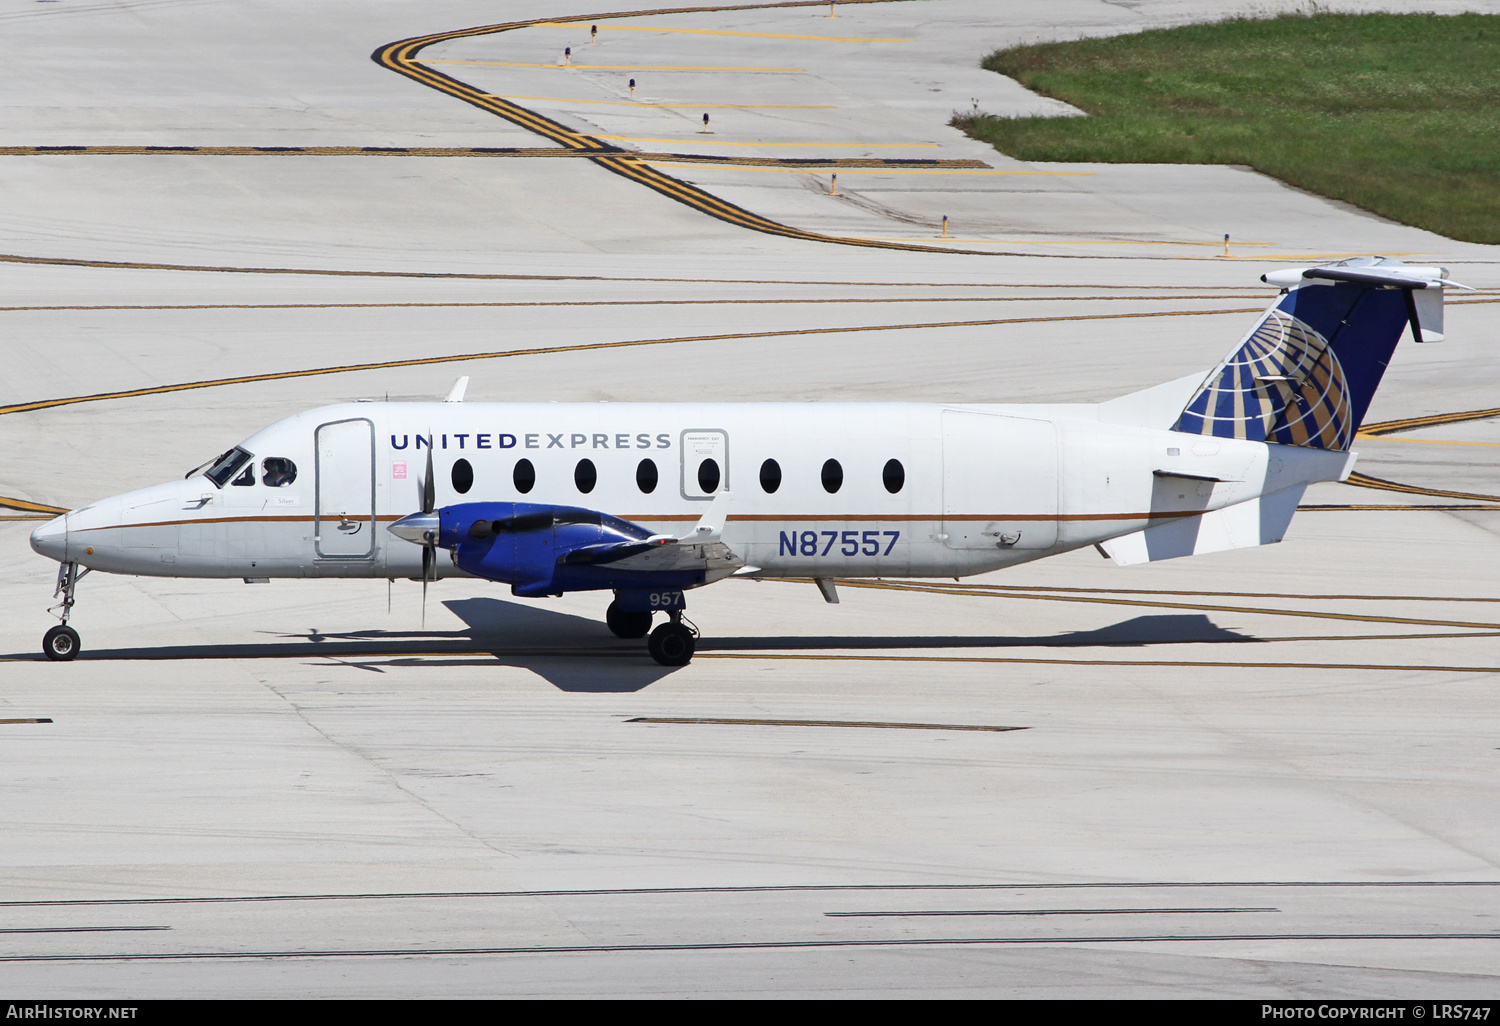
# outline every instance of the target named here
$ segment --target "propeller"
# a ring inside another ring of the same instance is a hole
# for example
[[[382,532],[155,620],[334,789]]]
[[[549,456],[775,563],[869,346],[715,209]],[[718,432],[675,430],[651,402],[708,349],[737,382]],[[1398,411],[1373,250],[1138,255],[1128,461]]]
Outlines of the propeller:
[[[434,520],[425,524],[421,535],[422,543],[422,628],[425,629],[425,610],[429,577],[435,570],[436,546],[439,527]],[[430,444],[427,449],[426,467],[424,476],[421,482],[421,513],[430,517],[435,507],[435,485],[432,449]]]
[[[397,537],[422,547],[422,582],[423,592],[422,623],[425,628],[425,610],[428,582],[436,579],[436,555],[441,527],[439,514],[435,511],[436,493],[432,450],[428,446],[425,473],[418,483],[421,508],[418,512],[407,515],[389,526],[388,530]]]

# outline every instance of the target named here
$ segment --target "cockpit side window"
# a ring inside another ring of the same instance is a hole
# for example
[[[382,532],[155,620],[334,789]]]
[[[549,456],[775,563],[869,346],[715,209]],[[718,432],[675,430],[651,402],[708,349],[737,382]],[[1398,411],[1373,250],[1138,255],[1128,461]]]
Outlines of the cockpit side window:
[[[254,466],[253,462],[246,465],[242,473],[232,481],[232,485],[241,487],[252,486],[255,484]]]
[[[285,487],[290,485],[295,481],[297,474],[297,469],[295,464],[291,459],[279,457],[269,457],[262,462],[262,482],[269,487]]]
[[[252,459],[251,454],[236,446],[220,456],[206,472],[205,476],[215,483],[217,487],[222,488],[248,462]]]

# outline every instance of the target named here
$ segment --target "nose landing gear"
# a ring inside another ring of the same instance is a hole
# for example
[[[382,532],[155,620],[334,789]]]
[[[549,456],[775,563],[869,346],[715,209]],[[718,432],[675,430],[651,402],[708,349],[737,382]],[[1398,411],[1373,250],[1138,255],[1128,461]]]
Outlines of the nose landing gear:
[[[57,661],[68,661],[75,658],[80,648],[79,634],[67,624],[75,601],[75,590],[77,582],[91,571],[87,568],[80,569],[78,563],[66,562],[60,564],[54,598],[61,597],[62,601],[48,610],[59,616],[62,622],[45,632],[43,640],[43,652],[49,659]]]

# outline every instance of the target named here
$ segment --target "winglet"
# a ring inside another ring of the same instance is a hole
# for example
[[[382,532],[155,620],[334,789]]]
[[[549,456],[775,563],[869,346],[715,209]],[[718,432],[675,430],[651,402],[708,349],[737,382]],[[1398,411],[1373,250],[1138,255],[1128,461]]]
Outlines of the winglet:
[[[443,402],[448,403],[462,403],[470,379],[467,375],[458,378]]]
[[[700,518],[693,530],[679,540],[685,543],[694,543],[698,544],[720,541],[725,524],[727,520],[729,503],[729,492],[725,490],[718,493]]]

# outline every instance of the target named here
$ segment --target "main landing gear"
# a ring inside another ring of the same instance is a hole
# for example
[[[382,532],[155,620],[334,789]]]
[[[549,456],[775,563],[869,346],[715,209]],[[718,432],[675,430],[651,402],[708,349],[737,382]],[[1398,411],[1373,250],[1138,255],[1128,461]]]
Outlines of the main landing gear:
[[[66,562],[60,564],[54,598],[61,597],[62,601],[48,610],[59,615],[62,622],[45,632],[43,640],[43,652],[50,660],[67,661],[75,658],[80,648],[79,634],[67,624],[75,601],[74,595],[77,582],[91,571],[87,568],[80,569],[78,563]]]
[[[618,592],[606,612],[606,624],[617,637],[631,639],[649,636],[647,648],[653,659],[661,665],[674,667],[686,665],[693,657],[698,631],[683,618],[683,597],[680,591],[650,593]],[[655,609],[668,612],[669,621],[651,629]]]
[[[671,620],[658,626],[651,634],[648,640],[648,650],[655,661],[662,665],[673,667],[686,665],[694,655],[697,633],[693,628],[683,622],[681,611],[671,611]]]

